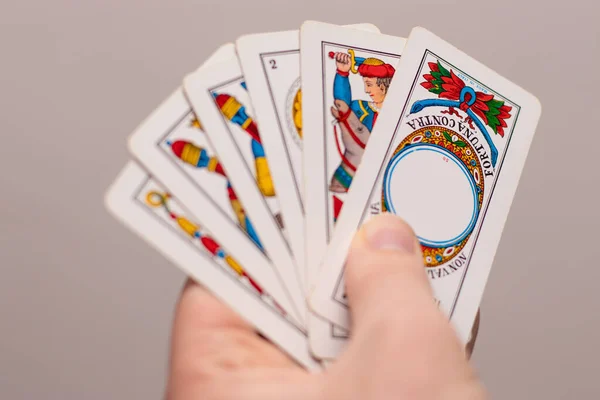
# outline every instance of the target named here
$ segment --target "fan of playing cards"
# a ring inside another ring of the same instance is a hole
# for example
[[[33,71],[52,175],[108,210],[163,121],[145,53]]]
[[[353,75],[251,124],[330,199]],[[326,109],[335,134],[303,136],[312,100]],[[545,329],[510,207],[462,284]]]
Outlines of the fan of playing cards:
[[[298,30],[242,36],[233,44],[224,44],[144,121],[129,138],[129,147],[136,161],[128,163],[108,192],[105,203],[115,216],[256,327],[258,331],[306,368],[318,369],[323,361],[337,358],[349,336],[349,311],[344,290],[343,269],[351,238],[361,224],[375,214],[390,212],[401,216],[413,227],[421,244],[424,265],[440,308],[448,315],[460,337],[466,344],[542,108],[536,98],[423,28],[414,28],[408,39],[383,34],[372,24],[341,26],[309,21]]]

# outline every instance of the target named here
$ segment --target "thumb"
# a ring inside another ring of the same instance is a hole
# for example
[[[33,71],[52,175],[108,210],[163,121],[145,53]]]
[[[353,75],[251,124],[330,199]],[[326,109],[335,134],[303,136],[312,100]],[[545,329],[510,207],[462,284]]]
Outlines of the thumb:
[[[447,319],[435,304],[423,261],[419,243],[411,228],[399,218],[389,214],[384,214],[376,217],[363,226],[355,236],[347,260],[345,272],[346,286],[352,319],[351,338],[345,352],[328,372],[345,384],[336,386],[342,393],[338,398],[353,398],[386,399],[390,398],[465,399],[484,399],[483,391],[465,357],[457,337],[453,333]]]
[[[351,312],[353,332],[358,336],[362,327],[379,326],[381,321],[388,324],[394,320],[402,325],[406,320],[410,320],[418,314],[422,316],[424,310],[438,312],[433,299],[433,294],[426,273],[418,240],[409,225],[397,216],[386,213],[375,217],[362,226],[354,238],[346,263],[345,277],[347,294]]]

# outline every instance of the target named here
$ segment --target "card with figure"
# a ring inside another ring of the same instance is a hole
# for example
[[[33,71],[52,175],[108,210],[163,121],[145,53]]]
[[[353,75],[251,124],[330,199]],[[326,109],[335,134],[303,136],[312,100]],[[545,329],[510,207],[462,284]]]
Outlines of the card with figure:
[[[534,96],[423,28],[415,28],[411,33],[397,73],[401,77],[391,85],[386,104],[394,104],[394,108],[382,114],[363,157],[363,165],[356,175],[323,265],[321,279],[310,300],[313,310],[344,327],[349,327],[348,308],[344,293],[343,267],[353,234],[362,222],[375,214],[389,212],[401,216],[413,227],[421,244],[423,263],[434,290],[435,300],[453,324],[463,343],[467,342],[509,210],[541,112],[541,105]]]
[[[405,39],[371,32],[365,32],[350,28],[310,21],[301,26],[301,50],[303,153],[305,224],[306,251],[305,255],[309,282],[314,282],[337,218],[349,187],[384,102],[390,82],[395,79],[395,70],[405,44]]]
[[[302,203],[302,114],[301,105],[302,95],[300,85],[300,45],[299,30],[245,35],[237,39],[236,48],[240,64],[248,87],[248,91],[260,130],[260,135],[269,163],[278,167],[270,169],[281,208],[293,254],[299,268],[304,268],[304,213]],[[356,29],[379,32],[378,28],[371,24],[355,24],[350,26]],[[304,287],[308,288],[305,271],[300,277]]]
[[[282,217],[280,204],[271,174],[271,166],[266,157],[261,135],[257,123],[253,119],[253,113],[244,78],[236,55],[232,55],[228,60],[212,65],[186,77],[184,84],[184,90],[196,114],[206,128],[209,140],[213,146],[231,182],[233,188],[239,196],[262,241],[263,246],[284,280],[284,284],[301,314],[302,322],[305,322],[307,306],[300,277],[301,273],[295,262],[289,241],[287,224]]]
[[[264,336],[304,367],[313,370],[320,369],[319,364],[309,354],[306,334],[300,326],[285,315],[283,311],[252,277],[241,263],[230,254],[203,225],[198,223],[178,200],[169,194],[165,187],[135,162],[129,162],[107,193],[105,201],[109,210],[124,224],[156,248],[159,252],[193,279],[202,285],[254,327]]]
[[[262,238],[258,236],[253,223],[246,213],[245,209],[207,138],[202,122],[198,120],[187,101],[181,88],[178,88],[143,122],[129,138],[129,147],[136,159],[140,161],[149,172],[158,179],[191,210],[196,219],[209,229],[237,260],[244,264],[258,282],[298,321],[302,320],[272,261],[267,256],[263,250]],[[230,44],[222,47],[208,60],[207,64],[235,55],[234,45]]]

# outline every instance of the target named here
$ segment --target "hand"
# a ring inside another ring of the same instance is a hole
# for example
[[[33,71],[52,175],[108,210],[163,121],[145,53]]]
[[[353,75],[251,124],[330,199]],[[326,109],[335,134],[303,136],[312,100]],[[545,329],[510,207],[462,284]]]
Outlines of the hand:
[[[383,214],[368,222],[355,236],[346,269],[346,288],[352,312],[352,336],[344,353],[323,372],[310,374],[298,366],[271,344],[261,338],[249,325],[198,285],[189,282],[182,294],[174,322],[169,383],[167,395],[169,400],[227,400],[376,400],[399,399],[426,400],[480,400],[486,398],[484,390],[467,360],[465,353],[446,318],[435,306],[416,238],[408,226],[396,217]]]
[[[350,61],[351,63],[351,58],[349,54],[341,52],[337,52],[336,54],[335,52],[336,67],[339,71],[343,72],[347,72],[350,70],[351,66]]]

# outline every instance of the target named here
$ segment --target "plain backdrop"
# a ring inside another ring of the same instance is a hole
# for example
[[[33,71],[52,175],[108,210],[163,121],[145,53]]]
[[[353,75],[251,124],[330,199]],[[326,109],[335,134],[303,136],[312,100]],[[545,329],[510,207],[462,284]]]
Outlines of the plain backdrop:
[[[246,33],[296,29],[307,18],[342,24],[372,22],[387,34],[406,36],[414,25],[422,25],[541,98],[543,114],[501,241],[482,305],[482,324],[473,360],[490,391],[497,399],[587,399],[600,397],[598,378],[600,311],[597,288],[599,284],[600,172],[598,165],[599,11],[594,1],[488,1],[408,1],[162,0],[4,0],[0,6],[0,377],[0,399],[159,399],[163,395],[172,311],[185,276],[105,212],[103,194],[127,159],[126,136],[218,46]]]

